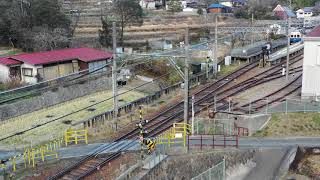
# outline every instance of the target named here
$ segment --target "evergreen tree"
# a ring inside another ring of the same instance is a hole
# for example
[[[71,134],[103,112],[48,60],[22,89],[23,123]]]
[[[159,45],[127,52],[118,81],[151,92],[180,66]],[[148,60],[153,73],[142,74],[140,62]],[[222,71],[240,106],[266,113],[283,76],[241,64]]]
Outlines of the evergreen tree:
[[[181,12],[183,10],[182,3],[178,0],[169,0],[171,1],[167,1],[168,9],[170,12]]]
[[[102,46],[107,47],[111,47],[112,45],[112,23],[106,18],[101,18],[102,26],[102,30],[99,30],[99,41]]]

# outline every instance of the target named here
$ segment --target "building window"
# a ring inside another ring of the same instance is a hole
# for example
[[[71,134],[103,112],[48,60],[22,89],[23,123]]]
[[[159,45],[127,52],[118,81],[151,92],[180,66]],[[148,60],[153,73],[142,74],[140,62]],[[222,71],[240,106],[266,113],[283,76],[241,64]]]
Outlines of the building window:
[[[33,77],[33,69],[31,68],[22,68],[22,71],[24,76]]]

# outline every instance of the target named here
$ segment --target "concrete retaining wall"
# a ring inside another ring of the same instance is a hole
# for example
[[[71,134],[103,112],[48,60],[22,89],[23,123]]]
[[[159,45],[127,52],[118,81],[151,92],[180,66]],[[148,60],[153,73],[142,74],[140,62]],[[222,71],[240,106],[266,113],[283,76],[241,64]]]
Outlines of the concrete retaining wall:
[[[110,77],[105,76],[97,79],[88,80],[82,84],[75,84],[68,86],[61,86],[42,93],[41,95],[33,97],[29,99],[25,99],[15,102],[8,104],[0,105],[0,121],[24,114],[28,113],[51,106],[64,102],[99,91],[112,88],[112,81]]]
[[[246,150],[241,151],[235,150],[236,151],[227,152],[223,151],[219,152],[195,153],[182,154],[174,156],[170,156],[162,162],[141,179],[146,180],[155,179],[159,180],[174,179],[190,179],[200,174],[215,165],[222,161],[224,156],[226,160],[226,168],[232,168],[238,164],[245,164],[248,160],[253,158],[255,152]]]
[[[236,123],[238,127],[243,127],[248,128],[249,132],[249,135],[251,135],[257,131],[258,130],[262,129],[267,123],[270,120],[271,116],[271,115],[264,114],[258,115],[240,115],[242,116],[234,115],[229,115],[229,118],[227,114],[220,113],[215,117],[218,119],[229,119],[235,122]],[[235,120],[235,118],[236,116],[237,120]]]

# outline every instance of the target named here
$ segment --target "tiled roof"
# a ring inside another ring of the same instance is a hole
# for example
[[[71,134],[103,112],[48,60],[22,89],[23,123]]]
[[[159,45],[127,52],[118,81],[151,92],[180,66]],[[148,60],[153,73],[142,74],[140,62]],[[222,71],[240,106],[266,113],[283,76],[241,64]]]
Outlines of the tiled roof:
[[[97,61],[99,60],[112,58],[112,53],[91,48],[69,48],[71,49],[53,50],[55,51],[39,52],[31,53],[12,56],[10,58],[30,64],[35,65],[41,65],[54,63],[77,59],[86,62]]]
[[[227,6],[225,6],[221,4],[212,4],[207,8],[230,8]]]
[[[307,12],[313,12],[314,7],[306,7],[302,9],[304,10],[302,11]]]
[[[0,64],[7,65],[7,66],[14,65],[22,64],[22,62],[18,61],[5,57],[0,57]]]
[[[289,17],[296,17],[296,14],[289,8],[285,6],[282,6],[282,7],[285,11]]]
[[[318,27],[315,27],[312,31],[307,34],[307,37],[320,37],[320,26],[316,26]]]

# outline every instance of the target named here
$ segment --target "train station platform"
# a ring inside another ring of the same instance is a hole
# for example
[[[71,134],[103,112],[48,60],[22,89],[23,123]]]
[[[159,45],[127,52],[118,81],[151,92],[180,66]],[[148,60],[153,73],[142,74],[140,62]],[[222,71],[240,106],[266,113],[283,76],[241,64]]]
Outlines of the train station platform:
[[[258,42],[244,46],[239,48],[235,48],[231,50],[231,54],[230,54],[233,60],[240,59],[249,60],[253,59],[257,59],[261,57],[262,53],[262,47],[266,45],[269,42],[265,41],[261,41],[259,42]],[[285,39],[280,39],[271,42],[271,52],[274,52],[282,48],[287,44],[287,40]]]
[[[286,47],[276,52],[271,54],[268,60],[266,60],[267,62],[268,63],[272,65],[273,64],[279,63],[281,60],[287,56],[287,47]],[[302,43],[298,43],[294,44],[289,47],[289,51],[290,55],[295,54],[293,53],[297,53],[303,50],[304,46],[304,44]]]

